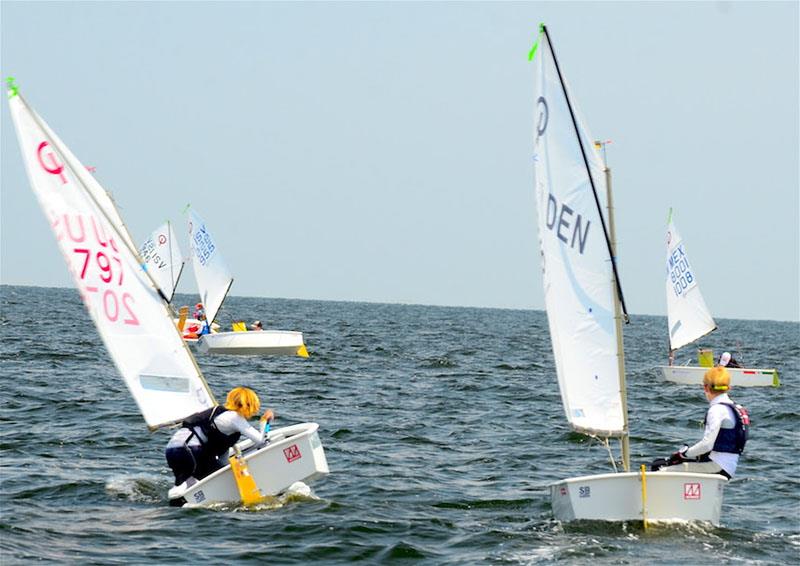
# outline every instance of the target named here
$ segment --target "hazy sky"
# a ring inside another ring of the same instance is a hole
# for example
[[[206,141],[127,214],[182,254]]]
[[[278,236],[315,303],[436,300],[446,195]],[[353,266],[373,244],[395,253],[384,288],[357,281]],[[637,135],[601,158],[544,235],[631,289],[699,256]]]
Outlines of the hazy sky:
[[[22,3],[2,1],[2,76],[14,76],[25,98],[113,195],[132,234],[140,242],[166,218],[178,224],[182,248],[188,251],[182,211],[188,202],[205,218],[235,276],[233,295],[543,309],[532,168],[533,67],[526,59],[540,21],[547,22],[557,55],[590,130],[610,144],[623,290],[631,313],[665,314],[665,225],[670,205],[709,307],[717,318],[800,319],[798,2],[596,3]],[[7,104],[2,104],[1,282],[6,284],[73,286],[52,235],[29,187]],[[194,291],[190,271],[178,290]]]

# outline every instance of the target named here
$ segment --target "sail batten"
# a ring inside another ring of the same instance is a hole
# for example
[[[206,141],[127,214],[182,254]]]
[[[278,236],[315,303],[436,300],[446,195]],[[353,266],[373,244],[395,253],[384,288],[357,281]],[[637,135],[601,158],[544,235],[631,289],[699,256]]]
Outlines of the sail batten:
[[[674,351],[697,340],[715,330],[717,326],[700,291],[696,274],[689,261],[683,241],[676,228],[670,211],[668,223],[666,246],[666,291],[670,350]]]
[[[171,424],[214,404],[213,396],[175,326],[156,285],[144,268],[120,215],[109,195],[64,144],[17,93],[9,97],[9,105],[32,189],[55,235],[59,248],[87,309],[115,365],[122,376],[149,428],[153,429]]]
[[[534,60],[536,65],[534,166],[538,209],[539,242],[541,251],[546,309],[561,396],[566,418],[574,430],[598,436],[623,436],[627,434],[625,411],[618,357],[621,353],[617,338],[615,298],[618,294],[613,258],[600,202],[606,202],[608,190],[604,164],[592,143],[594,139],[586,128],[574,103],[568,99],[569,89],[556,63],[549,37],[544,27]]]

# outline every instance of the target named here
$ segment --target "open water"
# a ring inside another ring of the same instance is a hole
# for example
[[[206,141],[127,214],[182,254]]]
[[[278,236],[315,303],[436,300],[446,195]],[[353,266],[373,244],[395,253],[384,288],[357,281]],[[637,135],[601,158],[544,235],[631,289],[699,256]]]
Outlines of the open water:
[[[800,554],[800,483],[797,477],[799,439],[800,325],[786,322],[724,320],[704,344],[722,350],[741,344],[741,357],[755,366],[780,368],[783,387],[736,389],[732,396],[751,410],[753,432],[735,480],[726,488],[722,526],[661,525],[645,532],[640,524],[559,524],[551,515],[547,485],[558,478],[610,471],[605,449],[568,430],[560,402],[544,312],[356,303],[230,298],[221,319],[235,315],[265,320],[265,327],[303,330],[311,358],[197,357],[217,398],[240,383],[254,388],[278,414],[278,425],[317,421],[332,474],[312,486],[314,495],[285,497],[258,508],[182,509],[167,506],[166,492],[172,479],[162,456],[169,431],[149,433],[74,290],[2,286],[0,320],[0,562],[5,565],[42,561],[85,564],[174,563],[368,563],[485,564],[796,563]],[[662,317],[635,316],[625,330],[633,463],[647,462],[699,437],[706,404],[701,388],[662,384],[653,366],[665,360],[666,322]]]

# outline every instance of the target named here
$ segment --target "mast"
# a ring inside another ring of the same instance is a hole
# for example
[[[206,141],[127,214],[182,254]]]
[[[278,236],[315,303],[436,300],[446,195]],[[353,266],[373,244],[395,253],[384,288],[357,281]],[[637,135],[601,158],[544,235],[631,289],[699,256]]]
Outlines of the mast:
[[[623,468],[625,472],[630,471],[629,431],[627,401],[622,325],[623,315],[618,293],[614,293],[614,315],[617,343],[617,354],[620,390],[622,405],[624,435],[621,437]],[[605,146],[608,142],[595,141],[595,145],[603,148],[603,159],[604,171],[607,188],[607,209],[609,224],[609,244],[612,255],[612,262],[616,263],[616,246],[615,225],[613,207],[611,176],[611,171],[607,164]],[[612,288],[619,288],[615,269],[612,273]]]

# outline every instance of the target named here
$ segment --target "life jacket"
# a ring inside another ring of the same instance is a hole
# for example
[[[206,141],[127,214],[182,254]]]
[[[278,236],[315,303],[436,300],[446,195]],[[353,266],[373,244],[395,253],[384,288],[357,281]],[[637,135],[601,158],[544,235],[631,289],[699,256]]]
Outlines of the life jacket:
[[[716,452],[721,452],[741,454],[749,437],[750,421],[748,412],[746,408],[740,405],[732,403],[718,403],[730,407],[735,418],[735,427],[730,429],[720,428],[712,450]],[[704,418],[704,426],[706,421]]]
[[[218,405],[195,414],[188,417],[183,421],[182,426],[192,431],[193,435],[198,438],[205,449],[217,457],[223,454],[237,442],[241,436],[238,431],[231,434],[224,434],[217,428],[214,419],[230,409]]]

